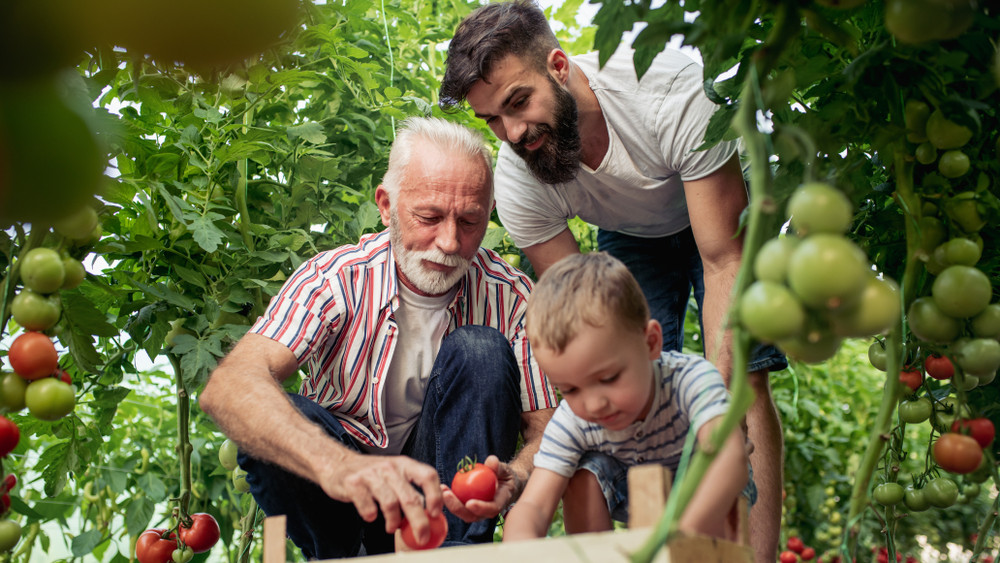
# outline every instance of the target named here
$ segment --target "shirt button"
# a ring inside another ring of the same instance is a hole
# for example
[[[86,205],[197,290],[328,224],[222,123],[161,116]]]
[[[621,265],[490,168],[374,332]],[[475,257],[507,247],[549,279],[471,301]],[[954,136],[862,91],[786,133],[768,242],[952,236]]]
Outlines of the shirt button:
[[[644,434],[642,430],[640,429],[635,433],[636,438],[642,438]]]
[[[640,456],[638,457],[637,458],[637,462],[642,463],[645,461],[644,457]]]

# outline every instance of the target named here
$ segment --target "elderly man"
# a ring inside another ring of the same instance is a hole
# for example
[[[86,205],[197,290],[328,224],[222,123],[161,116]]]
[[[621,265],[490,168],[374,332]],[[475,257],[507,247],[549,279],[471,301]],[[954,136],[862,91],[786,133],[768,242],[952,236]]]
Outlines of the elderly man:
[[[200,399],[201,406],[240,447],[239,460],[252,492],[266,514],[287,514],[289,535],[306,557],[329,558],[393,551],[393,535],[407,518],[419,542],[430,536],[429,519],[448,507],[448,545],[491,541],[498,515],[518,496],[532,468],[531,460],[556,401],[553,391],[535,363],[522,324],[531,281],[481,245],[493,205],[491,159],[481,137],[465,127],[436,118],[411,118],[402,126],[390,154],[388,170],[374,195],[386,230],[349,245],[321,253],[300,266],[250,330],[213,373]],[[499,485],[492,501],[471,500],[463,505],[447,487],[465,455],[479,458],[498,473]],[[280,384],[302,366],[307,370],[298,394],[285,394]],[[518,434],[525,445],[516,453]]]

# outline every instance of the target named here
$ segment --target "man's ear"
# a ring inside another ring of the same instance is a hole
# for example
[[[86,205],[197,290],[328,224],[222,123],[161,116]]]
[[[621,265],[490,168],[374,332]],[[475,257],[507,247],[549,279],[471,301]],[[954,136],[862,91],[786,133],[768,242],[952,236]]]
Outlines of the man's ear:
[[[647,323],[645,331],[645,338],[650,360],[654,360],[660,356],[663,342],[662,328],[659,322],[654,319],[650,319]]]
[[[547,58],[547,69],[556,81],[565,85],[568,80],[570,72],[570,62],[565,52],[557,48],[551,50]]]
[[[375,194],[376,205],[377,205],[383,225],[387,227],[390,225],[390,205],[389,194],[381,183],[377,188]]]

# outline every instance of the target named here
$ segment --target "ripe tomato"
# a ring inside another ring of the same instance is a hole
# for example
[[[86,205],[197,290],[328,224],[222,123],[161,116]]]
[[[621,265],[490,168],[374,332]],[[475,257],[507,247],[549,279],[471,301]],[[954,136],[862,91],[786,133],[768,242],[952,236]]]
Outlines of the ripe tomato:
[[[803,540],[797,536],[792,536],[787,539],[786,545],[787,549],[797,554],[801,554],[805,547]]]
[[[926,498],[931,505],[940,508],[947,508],[953,505],[957,499],[959,492],[956,483],[952,480],[946,477],[938,477],[926,484],[924,488]]]
[[[875,501],[884,506],[891,506],[899,503],[903,501],[905,492],[903,488],[900,484],[892,482],[886,482],[875,487],[872,494]]]
[[[40,420],[52,421],[57,420],[73,411],[75,404],[75,393],[72,386],[56,378],[48,377],[34,381],[29,384],[25,393],[25,402],[31,414]]]
[[[11,312],[15,321],[25,329],[29,331],[43,331],[47,330],[56,324],[60,316],[60,301],[58,297],[39,294],[24,287],[14,298],[11,303]]]
[[[805,547],[800,555],[803,561],[810,561],[814,559],[816,555],[815,549],[811,547]]]
[[[20,437],[20,433],[17,425],[6,417],[0,416],[0,457],[5,457],[17,446]]]
[[[20,335],[12,342],[8,352],[8,358],[14,371],[23,378],[30,380],[38,379],[52,374],[58,366],[58,354],[50,338],[41,332],[28,331]]]
[[[21,536],[21,527],[17,522],[5,519],[0,521],[0,552],[7,552],[11,550],[15,547]]]
[[[783,284],[767,281],[755,281],[744,292],[739,301],[739,313],[742,323],[755,338],[765,342],[773,342],[791,337],[801,332],[805,322],[805,311],[796,296]],[[780,315],[775,314],[775,311],[782,311]]]
[[[36,247],[26,253],[20,262],[20,275],[25,286],[36,292],[43,294],[48,294],[59,290],[63,284],[65,273],[61,257],[57,251],[50,248]]]
[[[136,555],[139,563],[167,563],[172,561],[172,555],[174,550],[178,548],[178,544],[176,540],[176,534],[171,532],[165,540],[164,535],[167,530],[160,528],[153,528],[142,532],[136,542]]]
[[[847,231],[853,219],[853,209],[850,200],[838,189],[824,182],[811,182],[802,185],[795,190],[788,202],[787,213],[795,232],[800,236],[822,233],[842,234]]]
[[[963,474],[971,473],[979,467],[983,457],[982,449],[974,438],[960,434],[949,432],[941,435],[933,445],[932,452],[935,462],[943,469],[952,473]]]
[[[17,479],[15,475],[11,473],[5,476],[2,482],[2,490],[6,492],[13,490],[17,483]]]
[[[787,551],[783,551],[779,556],[780,563],[795,563],[798,561],[798,557],[795,552]]]
[[[401,528],[401,535],[404,542],[409,548],[417,550],[424,550],[437,548],[441,545],[447,536],[448,526],[446,518],[443,512],[433,518],[428,515],[430,522],[430,533],[428,541],[423,544],[418,544],[415,538],[409,521],[405,517]]]
[[[951,432],[962,434],[967,434],[973,438],[982,448],[988,447],[995,437],[995,427],[991,420],[987,418],[980,417],[973,419],[963,419],[955,420],[951,427]]]
[[[992,285],[987,275],[975,267],[958,265],[948,267],[937,276],[932,285],[932,295],[935,302],[943,313],[954,318],[967,318],[976,316],[984,310],[989,303],[992,296]]]
[[[473,463],[466,458],[461,464],[451,483],[451,488],[454,493],[463,504],[473,499],[488,501],[493,500],[497,486],[497,477],[493,470],[481,463]]]
[[[920,387],[923,382],[923,375],[919,369],[915,369],[911,367],[906,367],[901,370],[899,378],[902,383],[911,391],[915,391]]]
[[[933,354],[925,358],[924,367],[928,375],[937,380],[947,380],[954,376],[954,367],[950,359],[944,356]]]
[[[221,534],[219,525],[215,518],[211,515],[206,513],[196,513],[191,515],[192,520],[192,524],[188,529],[182,525],[178,528],[181,541],[196,553],[202,553],[209,550],[216,544],[219,539]]]
[[[900,419],[904,422],[910,424],[919,424],[929,419],[933,410],[933,406],[930,400],[926,397],[922,397],[918,399],[904,401],[899,404],[898,410]]]

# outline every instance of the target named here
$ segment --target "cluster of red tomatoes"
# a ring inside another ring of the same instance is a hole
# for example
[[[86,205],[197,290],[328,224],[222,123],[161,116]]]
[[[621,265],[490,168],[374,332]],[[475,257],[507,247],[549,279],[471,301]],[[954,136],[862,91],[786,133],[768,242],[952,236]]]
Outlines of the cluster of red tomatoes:
[[[140,563],[186,563],[192,559],[195,554],[207,552],[217,543],[221,535],[219,524],[214,517],[206,513],[195,513],[190,516],[190,524],[181,523],[175,531],[162,528],[154,528],[144,531],[136,541],[136,557]]]
[[[824,182],[809,182],[797,188],[788,202],[788,213],[794,234],[771,239],[762,246],[754,259],[753,270],[756,281],[747,288],[738,302],[738,313],[742,325],[759,341],[777,344],[786,354],[803,362],[816,363],[827,360],[837,352],[844,338],[870,336],[886,331],[899,319],[900,311],[897,286],[893,281],[875,274],[864,252],[844,235],[853,220],[853,207],[843,192]]]
[[[813,561],[816,557],[816,552],[814,548],[805,545],[802,539],[797,536],[790,536],[786,543],[786,550],[779,553],[779,559],[780,563],[796,563],[800,561]]]

